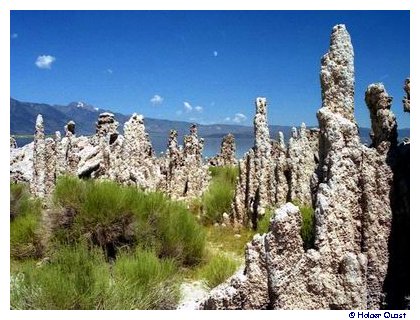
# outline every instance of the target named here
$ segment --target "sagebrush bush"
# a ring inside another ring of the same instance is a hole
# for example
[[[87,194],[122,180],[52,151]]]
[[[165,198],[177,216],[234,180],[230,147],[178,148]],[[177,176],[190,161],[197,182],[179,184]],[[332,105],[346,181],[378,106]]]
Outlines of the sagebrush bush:
[[[76,210],[80,210],[80,205],[85,202],[86,196],[86,190],[87,184],[80,182],[76,177],[61,176],[57,181],[54,191],[53,196],[54,203],[63,207],[67,207]]]
[[[134,253],[126,252],[121,253],[118,257],[113,268],[114,280],[111,289],[113,293],[107,303],[107,309],[170,309],[175,307],[179,299],[180,295],[179,288],[180,280],[177,276],[177,267],[175,262],[170,259],[158,259],[153,251],[145,251],[139,248]]]
[[[233,275],[239,266],[239,264],[236,260],[230,257],[225,254],[219,253],[210,258],[209,262],[205,265],[199,270],[199,274],[200,278],[204,279],[205,283],[209,288],[213,288],[220,284]]]
[[[235,188],[236,180],[239,171],[238,167],[228,166],[223,167],[211,167],[210,170],[212,178],[209,188],[203,195],[203,212],[204,210],[203,222],[206,224],[221,223],[223,213],[229,213],[231,210],[231,205],[233,200]]]
[[[213,178],[219,179],[232,186],[235,186],[237,178],[239,174],[239,167],[237,166],[220,166],[218,167],[210,167],[209,170]]]
[[[18,280],[16,285],[11,288],[11,308],[20,308],[25,305],[25,309],[58,309],[62,310],[75,309],[102,309],[102,304],[107,298],[110,273],[101,251],[93,248],[89,250],[86,245],[80,244],[76,246],[62,246],[54,253],[49,262],[45,263],[39,267],[27,263],[22,269],[20,273],[17,273],[13,276]],[[21,292],[27,293],[23,296]]]
[[[21,183],[10,183],[10,217],[12,221],[16,216],[29,209],[28,208],[28,201],[26,201],[28,197],[28,194],[27,189],[25,185]]]
[[[41,236],[38,232],[41,218],[41,202],[35,199],[31,199],[26,186],[22,184],[10,184],[10,215],[11,219],[10,226],[10,252],[11,258],[17,259],[34,258],[40,257],[42,253]]]
[[[60,206],[56,214],[55,220],[57,221],[55,235],[61,242],[70,243],[76,242],[80,239],[88,238],[95,244],[105,249],[110,258],[114,259],[119,247],[140,245],[144,250],[154,250],[159,257],[167,257],[176,259],[180,263],[188,265],[199,262],[203,254],[205,243],[205,232],[185,206],[178,202],[172,201],[160,192],[144,193],[132,187],[125,187],[109,181],[83,181],[76,178],[64,177],[58,180],[57,191],[54,195],[55,203]],[[71,189],[68,193],[72,201],[67,200],[67,187]],[[78,190],[76,194],[73,190]]]
[[[165,309],[174,308],[179,299],[179,280],[177,276],[177,266],[173,260],[159,259],[152,251],[144,251],[139,248],[133,253],[127,251],[119,254],[115,263],[111,265],[105,261],[103,253],[99,248],[89,247],[85,244],[81,243],[75,245],[63,245],[56,251],[49,261],[36,268],[33,261],[22,264],[19,272],[13,272],[11,276],[11,309],[57,309],[62,310],[85,309]]]

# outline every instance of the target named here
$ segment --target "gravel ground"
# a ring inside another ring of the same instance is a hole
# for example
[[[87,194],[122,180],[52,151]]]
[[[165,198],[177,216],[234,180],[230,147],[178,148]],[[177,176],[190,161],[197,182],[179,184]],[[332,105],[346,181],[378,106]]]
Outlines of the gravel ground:
[[[177,309],[192,310],[198,310],[199,302],[206,297],[209,292],[209,290],[205,285],[203,281],[194,281],[192,282],[188,282],[181,284],[181,291],[182,297]]]

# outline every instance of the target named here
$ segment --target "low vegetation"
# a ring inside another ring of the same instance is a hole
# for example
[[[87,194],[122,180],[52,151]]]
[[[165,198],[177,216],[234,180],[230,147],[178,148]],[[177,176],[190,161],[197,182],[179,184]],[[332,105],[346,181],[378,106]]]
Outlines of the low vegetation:
[[[230,227],[219,227],[207,226],[207,239],[208,243],[212,244],[213,248],[219,250],[223,252],[229,252],[234,254],[239,257],[244,257],[245,248],[246,244],[251,240],[255,233],[255,231],[244,227],[239,229],[234,229]]]
[[[69,177],[62,177],[58,181],[53,197],[53,207],[49,211],[51,230],[48,249],[43,257],[35,255],[27,250],[35,240],[40,227],[41,206],[39,201],[31,200],[21,185],[11,186],[11,308],[16,309],[166,309],[175,307],[179,299],[180,274],[184,268],[190,268],[201,263],[205,260],[206,231],[182,203],[172,201],[160,193],[145,193],[133,188],[120,186],[115,183],[107,181],[85,181]]]
[[[309,249],[314,248],[315,234],[315,217],[314,210],[311,205],[303,204],[293,199],[292,203],[296,206],[298,206],[302,217],[301,234],[302,239],[305,250]]]
[[[11,293],[11,308],[16,309],[155,309],[166,309],[174,307],[179,297],[178,281],[176,277],[177,266],[172,260],[158,259],[154,253],[138,249],[133,253],[122,253],[113,266],[107,263],[101,250],[97,248],[90,248],[86,245],[81,243],[76,245],[62,246],[47,263],[37,267],[30,261],[22,266],[19,273],[12,274]]]
[[[301,234],[304,245],[305,250],[309,249],[314,248],[315,234],[315,216],[313,208],[310,206],[305,205],[301,205],[299,208],[302,216],[302,221]]]
[[[231,205],[233,200],[236,181],[239,171],[238,167],[232,166],[227,166],[223,167],[211,167],[210,169],[212,177],[211,183],[208,190],[204,193],[202,201],[203,205],[203,220],[205,224],[221,223],[222,221],[223,213],[229,213],[231,210]]]
[[[117,260],[113,268],[114,276],[114,281],[109,287],[109,294],[107,299],[104,304],[105,309],[173,309],[176,305],[179,299],[180,295],[179,289],[180,279],[177,272],[178,268],[174,260],[168,259],[159,259],[153,251],[144,251],[138,247],[134,253],[128,252],[121,253]]]
[[[123,187],[113,182],[105,181],[82,181],[76,178],[65,177],[58,181],[54,196],[54,200],[58,208],[54,217],[55,234],[60,243],[73,243],[86,238],[106,251],[108,258],[114,259],[119,248],[138,245],[145,250],[153,250],[159,257],[172,258],[181,264],[191,265],[200,261],[203,255],[205,243],[205,232],[188,210],[183,204],[169,200],[166,196],[160,193],[145,193],[131,187]]]
[[[89,251],[86,246],[80,245],[75,246],[63,246],[57,250],[47,263],[37,267],[30,261],[24,265],[19,273],[12,275],[15,280],[11,288],[11,307],[18,309],[99,309],[101,303],[106,295],[106,287],[108,283],[107,275],[108,271],[102,252],[93,249]]]
[[[222,283],[232,275],[237,270],[239,266],[239,262],[233,257],[223,253],[218,253],[210,258],[209,262],[202,267],[198,272],[198,277],[204,280],[206,284],[209,288],[213,288]]]
[[[39,200],[35,200],[30,198],[26,185],[22,184],[10,184],[10,216],[11,220],[10,224],[10,252],[11,258],[16,259],[38,258],[42,253],[42,248],[40,235],[38,233],[41,217],[41,204]]]
[[[269,230],[270,220],[274,212],[274,210],[270,209],[268,211],[267,209],[263,217],[259,220],[258,221],[256,232],[260,234],[263,234],[268,232]]]
[[[237,230],[221,226],[223,212],[229,212],[238,170],[232,167],[211,169],[213,178],[210,188],[201,199],[189,204],[189,209],[182,203],[171,200],[161,193],[145,193],[135,188],[122,186],[108,181],[86,181],[70,177],[63,177],[58,180],[46,217],[49,230],[46,248],[40,249],[41,218],[42,208],[40,201],[31,199],[24,186],[11,184],[11,309],[168,309],[175,308],[180,298],[180,283],[192,278],[202,280],[211,288],[223,282],[237,270],[243,257],[245,245],[256,232],[245,228]],[[220,226],[212,226],[217,221]]]

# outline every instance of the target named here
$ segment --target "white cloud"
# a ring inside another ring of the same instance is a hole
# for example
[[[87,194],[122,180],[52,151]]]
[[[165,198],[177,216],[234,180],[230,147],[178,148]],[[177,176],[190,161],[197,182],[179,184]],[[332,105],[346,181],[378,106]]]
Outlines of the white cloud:
[[[247,118],[244,114],[240,113],[236,113],[233,119],[231,120],[236,123],[240,123],[244,122]]]
[[[214,51],[213,53],[214,57],[217,57],[218,55],[218,51]]]
[[[202,112],[203,111],[203,107],[199,106],[196,106],[195,109],[197,112]]]
[[[157,94],[153,96],[150,100],[150,102],[154,105],[158,105],[162,103],[164,99],[164,98],[159,95],[157,95]]]
[[[43,69],[51,69],[51,67],[52,63],[57,59],[53,56],[49,55],[40,55],[42,56],[38,56],[36,61],[35,63],[38,68]]]
[[[17,33],[13,33],[12,35],[11,33],[11,39],[17,39],[18,38],[18,34]]]
[[[113,70],[109,68],[105,71],[109,74],[113,74]]]
[[[187,112],[189,112],[193,110],[193,108],[189,102],[183,102],[184,106],[184,108],[185,108]]]
[[[226,121],[230,121],[232,119],[229,117],[227,117],[223,120]]]

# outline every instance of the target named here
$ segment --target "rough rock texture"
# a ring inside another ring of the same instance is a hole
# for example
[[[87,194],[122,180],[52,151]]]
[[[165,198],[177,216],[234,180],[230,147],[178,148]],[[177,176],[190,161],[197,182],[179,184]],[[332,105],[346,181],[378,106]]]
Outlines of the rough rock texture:
[[[270,222],[269,233],[259,237],[256,256],[246,257],[246,265],[253,265],[212,291],[209,298],[201,304],[204,309],[218,308],[223,309],[248,308],[243,304],[243,292],[261,292],[252,300],[257,302],[250,308],[299,309],[379,309],[384,301],[383,287],[388,265],[388,241],[391,228],[391,195],[393,178],[392,167],[387,163],[394,144],[393,135],[388,135],[372,149],[361,145],[353,113],[354,84],[353,52],[350,37],[344,25],[338,25],[333,28],[329,52],[322,58],[321,81],[323,104],[317,115],[320,127],[319,165],[317,181],[318,185],[315,202],[315,214],[316,224],[314,249],[304,251],[300,231],[302,220],[298,208],[289,203],[276,210]],[[372,121],[377,127],[374,132],[392,132],[393,128],[388,127],[394,117],[391,112],[379,122]],[[376,100],[369,93],[368,101],[374,101],[369,109],[376,114],[373,119],[383,110],[380,98]],[[251,280],[248,270],[266,270],[258,273],[258,280]],[[292,138],[297,139],[297,133]]]
[[[373,147],[378,147],[382,142],[387,141],[397,142],[397,131],[396,118],[390,109],[392,104],[392,97],[389,96],[385,89],[383,84],[379,83],[380,84],[373,84],[369,85],[365,94],[365,100],[366,104],[369,108],[372,126],[371,138]]]
[[[309,131],[303,122],[298,133],[295,127],[293,128],[287,152],[287,161],[289,181],[288,180],[289,188],[288,200],[296,201],[299,203],[308,205],[312,204],[311,178],[315,170],[317,165],[314,154],[318,153],[318,141],[319,137],[314,133],[316,131]]]
[[[69,134],[75,135],[75,130],[76,126],[74,121],[70,120],[65,126],[64,128],[65,132],[65,133],[66,136],[71,135]]]
[[[176,309],[179,310],[194,310],[198,309],[200,301],[205,298],[208,293],[208,288],[205,283],[206,282],[199,280],[201,281],[186,282],[182,283],[180,287],[181,298],[179,303]]]
[[[29,184],[33,177],[33,153],[34,143],[32,142],[20,148],[14,148],[10,149],[10,180],[14,182],[20,182]]]
[[[182,194],[179,189],[182,189],[183,182],[182,177],[184,162],[182,148],[179,147],[177,138],[178,134],[176,130],[171,130],[169,134],[168,145],[167,159],[166,163],[162,165],[162,170],[165,175],[166,179],[166,183],[165,188],[168,193],[178,194]],[[178,189],[177,193],[174,191]]]
[[[389,243],[389,252],[390,256],[389,269],[385,283],[386,301],[386,308],[393,309],[410,309],[410,141],[405,139],[396,148],[394,152],[395,157],[392,160],[394,176],[392,199],[393,218],[390,238]],[[403,101],[404,111],[410,112],[410,88],[409,77],[406,81],[404,89],[407,95]]]
[[[108,112],[104,112],[99,115],[98,120],[96,124],[96,135],[99,136],[105,136],[109,134],[111,134],[118,133],[117,129],[119,124],[115,119],[115,118],[114,114]]]
[[[155,162],[154,152],[148,135],[145,131],[144,120],[142,115],[133,114],[131,118],[124,124],[124,138],[120,145],[118,139],[110,146],[112,150],[109,152],[112,154],[110,168],[111,166],[109,177],[112,179],[124,184],[137,186],[149,190],[156,190],[161,178],[159,165]]]
[[[230,219],[234,225],[248,225],[256,229],[259,220],[265,213],[267,208],[281,205],[292,200],[305,204],[312,204],[313,192],[311,184],[311,179],[317,166],[319,131],[315,129],[308,130],[303,123],[299,131],[293,127],[288,147],[285,146],[283,133],[280,132],[277,140],[270,141],[267,121],[266,98],[256,98],[256,112],[254,123],[255,142],[253,148],[249,150],[239,162],[239,178],[235,190],[235,195]]]
[[[271,173],[271,162],[270,164],[271,147],[270,138],[267,120],[267,107],[265,98],[257,98],[256,103],[256,114],[254,118],[255,149],[255,159],[254,159],[256,170],[256,177],[257,187],[254,199],[253,207],[255,208],[254,214],[256,213],[258,217],[263,216],[266,208],[270,202],[270,192],[271,188],[270,184],[271,178],[270,171]]]
[[[235,157],[236,149],[235,139],[233,134],[230,133],[224,137],[223,138],[221,144],[220,153],[215,156],[208,161],[210,165],[217,166],[232,166],[237,165],[237,161]]]
[[[52,193],[54,189],[56,180],[56,144],[53,138],[47,138],[45,141],[45,179],[44,183],[45,187],[45,194],[47,195]]]
[[[53,192],[56,178],[56,142],[54,139],[50,138],[45,139],[43,119],[42,115],[38,115],[36,122],[34,140],[33,144],[27,145],[17,152],[11,162],[11,175],[15,181],[20,181],[29,182],[30,190],[32,194],[40,198],[43,198]],[[23,156],[18,166],[16,160],[17,160],[18,156]],[[12,169],[14,172],[12,175]]]
[[[208,166],[203,164],[202,155],[204,140],[198,137],[197,127],[194,123],[190,129],[190,134],[184,137],[184,144],[183,148],[178,146],[177,137],[177,131],[171,130],[168,143],[167,161],[163,170],[165,175],[165,191],[173,198],[180,199],[193,198],[201,196],[208,186],[210,179],[210,175],[208,170]]]
[[[123,184],[134,185],[145,190],[156,190],[162,179],[159,166],[156,161],[149,137],[144,129],[143,117],[134,114],[125,125],[124,136],[119,135],[117,130],[118,124],[110,113],[100,114],[97,124],[97,134],[91,137],[75,137],[75,123],[71,120],[64,128],[65,136],[61,139],[61,133],[57,131],[54,139],[50,138],[45,139],[42,116],[38,116],[34,143],[21,149],[11,149],[10,160],[12,180],[30,182],[31,192],[35,195],[42,197],[52,192],[57,177],[66,174],[86,178],[99,178],[115,180]]]
[[[284,142],[284,136],[282,132],[278,132],[278,139],[270,142],[272,143],[271,150],[271,158],[274,162],[274,175],[271,177],[275,180],[274,187],[274,204],[283,204],[287,202],[287,198],[289,193],[288,171],[287,156],[287,148]]]
[[[406,94],[406,95],[403,99],[403,103],[404,111],[406,112],[410,112],[410,78],[407,78],[405,81],[404,90]]]
[[[16,140],[13,135],[12,137],[11,135],[10,140],[10,148],[13,149],[17,148],[18,147],[17,144]]]
[[[320,75],[322,92],[322,106],[329,106],[331,112],[340,114],[345,118],[352,121],[354,120],[354,58],[353,47],[350,39],[350,35],[345,30],[345,25],[337,25],[332,32],[330,40],[330,51],[324,55],[321,62],[321,71]]]
[[[43,198],[45,194],[45,186],[46,154],[44,127],[42,115],[38,115],[36,121],[36,125],[34,139],[33,164],[33,177],[31,181],[30,187],[31,193],[38,197]]]
[[[267,106],[266,99],[260,97],[256,99],[256,114],[254,118],[254,134],[255,136],[254,147],[245,154],[243,159],[239,161],[239,179],[236,187],[231,220],[235,224],[248,224],[255,228],[260,217],[264,215],[267,207],[274,202],[275,196],[275,187],[273,177],[275,167],[274,162],[271,157],[272,151],[272,145],[270,138],[267,120]]]
[[[231,277],[224,283],[218,286],[211,291],[209,297],[200,304],[200,309],[214,310],[219,309],[231,310],[268,309],[270,301],[269,294],[267,288],[267,279],[266,256],[264,238],[259,235],[255,235],[252,241],[248,243],[245,252],[245,268],[241,268]]]

